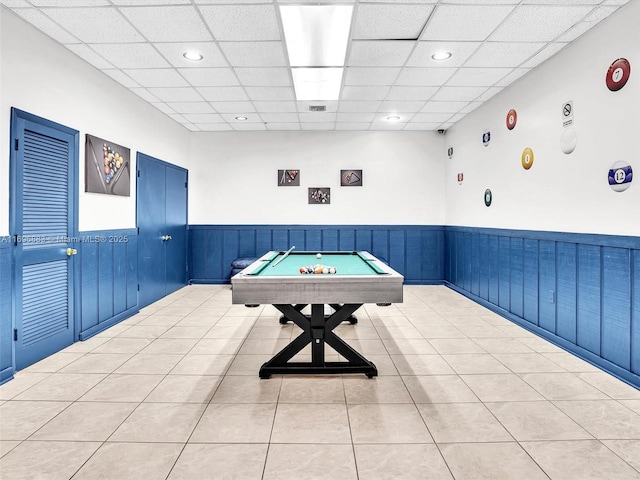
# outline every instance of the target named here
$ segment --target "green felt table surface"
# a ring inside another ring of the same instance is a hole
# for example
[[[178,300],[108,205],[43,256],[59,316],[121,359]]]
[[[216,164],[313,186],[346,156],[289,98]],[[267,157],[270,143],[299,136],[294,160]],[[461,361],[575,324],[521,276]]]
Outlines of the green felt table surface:
[[[284,252],[274,253],[269,261],[265,261],[264,265],[254,270],[252,274],[260,276],[276,276],[303,275],[299,272],[300,267],[313,266],[319,264],[329,267],[336,267],[337,274],[323,274],[327,276],[346,275],[374,275],[386,273],[366,257],[356,252],[292,252],[282,260]],[[316,253],[321,253],[323,258],[317,259]]]

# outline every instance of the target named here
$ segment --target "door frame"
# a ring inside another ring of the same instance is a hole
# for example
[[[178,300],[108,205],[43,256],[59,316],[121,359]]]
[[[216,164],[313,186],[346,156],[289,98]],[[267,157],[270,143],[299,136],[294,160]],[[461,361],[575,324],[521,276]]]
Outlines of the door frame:
[[[16,108],[11,107],[10,131],[9,206],[9,229],[12,242],[12,275],[11,286],[12,290],[11,301],[11,333],[12,337],[16,328],[17,293],[21,286],[17,284],[19,276],[18,269],[21,265],[22,259],[18,252],[17,245],[17,220],[19,213],[17,209],[18,205],[17,190],[18,182],[22,180],[18,163],[18,154],[16,140],[20,131],[19,124],[23,122],[33,123],[43,127],[55,130],[71,137],[69,144],[69,164],[67,169],[71,188],[71,196],[69,200],[73,205],[70,211],[69,221],[70,225],[70,240],[78,240],[79,196],[78,176],[79,164],[79,131],[58,123]],[[70,326],[73,330],[72,337],[74,342],[79,339],[80,323],[80,278],[81,250],[80,245],[77,241],[79,254],[69,261],[75,261],[71,275],[72,289],[68,292],[73,296],[72,309],[69,320]],[[16,342],[13,336],[12,341],[12,363],[15,372],[16,366]]]

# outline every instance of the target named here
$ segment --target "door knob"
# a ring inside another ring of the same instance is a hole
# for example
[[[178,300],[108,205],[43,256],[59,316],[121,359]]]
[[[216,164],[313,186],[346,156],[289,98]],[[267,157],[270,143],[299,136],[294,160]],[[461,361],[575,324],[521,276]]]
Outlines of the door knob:
[[[66,251],[67,256],[72,256],[77,254],[77,249],[71,248],[67,248]]]

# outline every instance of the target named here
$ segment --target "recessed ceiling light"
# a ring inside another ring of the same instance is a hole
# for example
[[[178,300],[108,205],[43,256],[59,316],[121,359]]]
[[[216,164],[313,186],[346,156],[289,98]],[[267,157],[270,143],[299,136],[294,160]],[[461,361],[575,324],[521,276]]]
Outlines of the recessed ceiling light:
[[[199,61],[203,59],[203,55],[200,53],[196,51],[190,50],[192,51],[187,51],[183,53],[183,57],[188,60],[195,61]]]
[[[440,52],[436,52],[432,55],[432,59],[439,61],[449,59],[452,55],[452,53],[447,51],[438,51]]]
[[[400,120],[400,116],[395,116],[395,115],[393,116],[389,116],[385,118],[389,121],[396,121]]]
[[[236,116],[235,119],[241,121],[246,121],[247,119],[247,117],[243,116]]]

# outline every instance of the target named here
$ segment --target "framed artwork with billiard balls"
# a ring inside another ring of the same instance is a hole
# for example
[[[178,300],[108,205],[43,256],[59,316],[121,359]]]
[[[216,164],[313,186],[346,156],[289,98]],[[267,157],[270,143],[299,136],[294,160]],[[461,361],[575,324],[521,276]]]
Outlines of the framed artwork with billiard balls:
[[[330,187],[312,187],[308,189],[308,204],[330,204]]]
[[[130,149],[101,138],[87,134],[85,146],[85,192],[126,196],[130,196]]]
[[[294,170],[288,169],[290,170],[278,170],[278,186],[300,186],[300,170]]]
[[[362,186],[363,177],[362,170],[341,170],[341,186]]]

